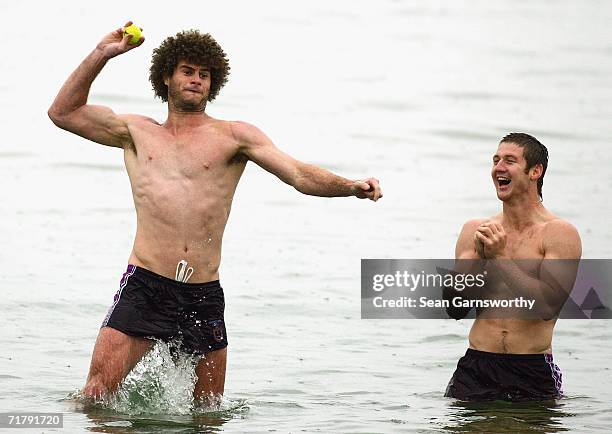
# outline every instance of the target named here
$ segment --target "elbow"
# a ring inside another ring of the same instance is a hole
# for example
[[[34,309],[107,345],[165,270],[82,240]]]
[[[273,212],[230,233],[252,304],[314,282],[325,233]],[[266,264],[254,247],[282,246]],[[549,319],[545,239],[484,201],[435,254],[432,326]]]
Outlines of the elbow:
[[[443,287],[442,299],[446,302],[446,312],[449,318],[453,319],[458,320],[464,319],[470,312],[471,308],[467,307],[457,307],[453,304],[453,300],[457,295],[462,294],[461,292],[456,290],[452,287]]]
[[[547,303],[543,303],[536,308],[536,312],[531,314],[528,319],[535,319],[547,321],[559,318],[564,305],[564,303],[553,305]]]
[[[65,125],[67,116],[70,114],[70,107],[66,105],[67,104],[57,97],[56,98],[49,107],[47,111],[47,114],[50,120],[57,126],[64,129],[63,125]]]
[[[58,127],[64,129],[66,129],[66,115],[54,107],[52,106],[48,109],[47,114],[50,120]]]
[[[287,183],[294,187],[297,191],[303,194],[310,194],[307,183],[307,177],[303,175],[305,174],[301,167],[297,166],[287,181]]]
[[[467,317],[471,309],[465,308],[446,307],[446,312],[449,318],[453,319],[458,321]]]
[[[48,109],[47,114],[49,118],[56,126],[61,127],[61,116],[59,112],[52,106]]]

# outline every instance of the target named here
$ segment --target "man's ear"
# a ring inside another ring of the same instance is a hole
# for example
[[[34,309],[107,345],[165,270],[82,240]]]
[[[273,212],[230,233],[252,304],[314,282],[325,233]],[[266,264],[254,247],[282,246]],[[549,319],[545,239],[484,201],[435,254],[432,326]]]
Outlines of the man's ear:
[[[538,163],[530,169],[530,173],[529,176],[531,180],[538,180],[536,179],[542,178],[541,177],[543,173],[543,165],[539,163]]]
[[[169,77],[163,77],[164,84],[167,86],[169,85]]]

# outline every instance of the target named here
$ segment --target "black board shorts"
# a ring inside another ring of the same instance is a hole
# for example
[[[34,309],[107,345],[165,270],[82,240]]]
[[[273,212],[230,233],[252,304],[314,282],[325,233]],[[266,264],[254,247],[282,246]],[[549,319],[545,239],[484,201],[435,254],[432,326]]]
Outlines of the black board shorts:
[[[224,348],[228,345],[224,320],[224,309],[225,305],[223,290],[218,280],[204,283],[185,283],[176,281],[140,267],[130,264],[122,277],[119,288],[103,322],[101,327],[110,327],[131,336],[158,339],[168,342],[177,342],[182,350],[189,353],[203,355],[212,351]]]
[[[552,354],[508,354],[492,353],[468,349],[465,355],[459,359],[456,369],[447,387],[445,396],[467,401],[490,401],[495,400],[518,401],[559,399],[562,395],[562,375],[560,369],[553,361]]]

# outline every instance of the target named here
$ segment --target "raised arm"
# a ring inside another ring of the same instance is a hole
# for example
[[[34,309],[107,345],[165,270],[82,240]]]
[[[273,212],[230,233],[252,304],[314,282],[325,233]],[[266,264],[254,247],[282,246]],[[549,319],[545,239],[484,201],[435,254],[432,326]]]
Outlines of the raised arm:
[[[382,194],[378,180],[374,178],[370,178],[362,180],[350,180],[336,175],[327,170],[308,164],[299,161],[278,149],[264,133],[254,126],[243,122],[231,122],[232,132],[239,145],[241,153],[260,166],[297,190],[304,194],[325,197],[332,197],[355,196],[359,198],[376,201],[381,198]]]
[[[123,118],[117,115],[110,109],[105,106],[87,105],[88,94],[92,83],[108,60],[141,45],[144,40],[144,36],[137,44],[132,45],[128,43],[132,35],[124,35],[123,28],[119,28],[104,37],[94,50],[83,61],[69,77],[62,87],[48,111],[49,118],[59,127],[88,139],[104,145],[122,148],[133,142],[126,123]],[[125,26],[129,26],[132,22],[128,22]]]

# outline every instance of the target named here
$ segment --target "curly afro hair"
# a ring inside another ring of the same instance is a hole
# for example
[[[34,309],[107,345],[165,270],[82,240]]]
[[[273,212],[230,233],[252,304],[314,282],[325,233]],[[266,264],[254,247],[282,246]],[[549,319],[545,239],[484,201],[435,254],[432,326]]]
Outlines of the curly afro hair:
[[[164,82],[164,78],[171,76],[181,60],[210,68],[211,76],[211,83],[208,101],[213,101],[227,81],[230,69],[229,62],[225,53],[220,46],[210,34],[202,34],[197,30],[187,30],[167,38],[153,52],[149,78],[156,96],[167,102],[168,98],[168,89]]]

